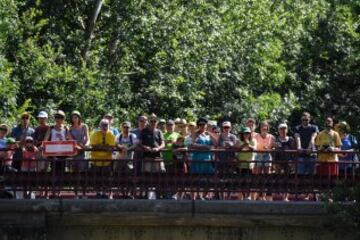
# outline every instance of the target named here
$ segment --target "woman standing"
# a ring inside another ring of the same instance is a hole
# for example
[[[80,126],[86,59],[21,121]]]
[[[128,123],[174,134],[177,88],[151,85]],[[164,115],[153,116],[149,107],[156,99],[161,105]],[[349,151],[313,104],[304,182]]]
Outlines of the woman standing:
[[[48,141],[61,141],[72,140],[67,127],[66,127],[64,123],[65,119],[65,114],[62,110],[58,110],[55,114],[54,116],[55,120],[55,125],[51,126],[47,132],[45,136],[45,140]],[[61,174],[65,172],[65,164],[64,157],[55,157],[54,161],[51,164],[51,171]]]
[[[255,161],[255,166],[253,169],[253,173],[256,174],[270,174],[271,172],[271,163],[272,159],[271,152],[267,152],[275,147],[275,137],[271,134],[269,132],[269,125],[267,121],[263,121],[261,122],[260,123],[260,133],[255,136],[255,139],[257,143],[257,151],[265,151],[262,153],[257,153],[255,158],[256,162]],[[260,193],[261,197],[258,199],[263,200],[272,200],[271,194]],[[252,198],[257,201],[259,195],[256,192]]]
[[[71,124],[69,131],[71,138],[76,141],[77,145],[78,154],[74,157],[74,162],[72,162],[71,167],[72,171],[78,172],[85,171],[88,169],[88,162],[85,158],[85,153],[84,149],[89,143],[89,134],[88,127],[87,125],[83,123],[81,115],[79,111],[73,111],[70,118]]]
[[[350,132],[351,131],[350,127],[347,122],[343,121],[336,124],[335,129],[339,134],[342,142],[341,150],[349,152],[347,153],[342,153],[338,155],[339,157],[339,161],[344,161],[353,162],[357,160],[357,156],[354,152],[358,147],[358,142],[355,136],[351,135]],[[351,174],[352,174],[355,165],[351,164],[341,163],[339,165],[339,171],[340,175]]]
[[[247,176],[251,175],[251,162],[254,161],[255,155],[252,151],[256,150],[256,141],[252,136],[252,132],[250,128],[248,127],[242,127],[240,133],[240,137],[235,146],[235,149],[239,150],[241,152],[238,152],[237,157],[239,164],[238,163],[239,174],[242,176]],[[239,196],[239,200],[241,200],[245,199],[249,197],[249,193],[247,192],[241,192]],[[250,199],[254,200],[254,194],[252,194]]]
[[[257,150],[260,151],[267,151],[272,150],[275,146],[275,137],[271,134],[269,132],[269,125],[267,121],[262,121],[260,124],[260,133],[255,136],[255,139],[257,143]],[[271,153],[269,152],[265,152],[263,153],[257,153],[255,159],[257,161],[253,170],[254,175],[255,174],[269,174],[271,171],[271,166],[270,162],[272,161]]]

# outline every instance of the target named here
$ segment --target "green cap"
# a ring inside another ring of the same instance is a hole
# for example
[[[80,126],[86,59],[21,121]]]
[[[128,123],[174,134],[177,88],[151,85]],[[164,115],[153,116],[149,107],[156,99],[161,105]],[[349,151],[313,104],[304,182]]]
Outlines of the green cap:
[[[248,127],[242,127],[240,131],[240,133],[251,133],[251,129]]]
[[[15,144],[16,142],[17,141],[13,138],[11,137],[6,139],[6,144],[10,145],[11,144]]]

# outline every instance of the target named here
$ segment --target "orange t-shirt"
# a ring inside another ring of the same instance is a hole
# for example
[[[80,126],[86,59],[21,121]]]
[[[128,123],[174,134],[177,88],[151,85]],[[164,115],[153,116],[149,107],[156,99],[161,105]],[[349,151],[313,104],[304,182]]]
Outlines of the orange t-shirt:
[[[275,137],[273,135],[269,134],[266,135],[265,138],[260,135],[262,134],[257,134],[255,137],[255,139],[257,143],[257,150],[268,150],[273,148],[275,143]]]

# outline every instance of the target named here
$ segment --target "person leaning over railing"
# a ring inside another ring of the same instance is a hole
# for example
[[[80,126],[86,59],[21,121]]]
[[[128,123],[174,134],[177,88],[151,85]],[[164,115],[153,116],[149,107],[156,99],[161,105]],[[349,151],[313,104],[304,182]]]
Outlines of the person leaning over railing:
[[[156,128],[158,123],[156,114],[151,114],[149,117],[149,122],[148,126],[141,131],[140,136],[139,143],[143,151],[143,155],[144,163],[143,161],[142,171],[148,173],[153,173],[164,172],[165,170],[163,159],[161,159],[161,150],[165,147],[165,143],[163,134],[160,130]]]
[[[239,151],[241,151],[237,153],[238,166],[237,164],[238,169],[238,173],[242,176],[250,176],[251,174],[251,161],[254,161],[255,157],[255,153],[251,152],[255,150],[256,150],[256,140],[252,137],[251,130],[249,127],[242,127],[240,131],[240,135],[238,140],[233,148]],[[242,192],[240,193],[239,194],[239,200],[247,199],[251,199],[254,200],[255,194],[251,194],[251,197],[249,193],[250,192]]]
[[[341,150],[348,152],[346,153],[340,153],[339,156],[339,161],[344,161],[353,162],[358,161],[358,156],[354,151],[358,149],[358,143],[357,139],[354,135],[350,134],[351,129],[348,123],[344,121],[342,121],[335,125],[335,130],[339,133],[342,143]],[[342,175],[348,174],[352,174],[355,167],[355,165],[353,164],[340,163],[339,166],[339,174]]]
[[[212,159],[212,154],[210,151],[213,147],[217,145],[217,137],[218,137],[215,133],[206,131],[207,119],[201,116],[197,121],[197,125],[198,129],[192,136],[192,142],[188,149],[193,151],[192,157],[192,161],[190,171],[193,174],[202,174],[211,175],[215,173],[215,170]],[[205,191],[197,193],[200,199],[204,199],[207,193],[207,189],[203,189]],[[197,194],[195,194],[191,197],[196,200]]]
[[[88,170],[89,164],[85,159],[85,152],[84,150],[89,143],[89,139],[90,141],[88,126],[84,123],[83,123],[81,115],[79,111],[73,111],[70,117],[71,125],[69,129],[69,133],[72,139],[72,140],[76,141],[77,149],[78,153],[75,157],[74,155],[73,161],[70,162],[72,171],[77,172],[82,172]]]
[[[118,153],[118,158],[125,161],[119,161],[115,163],[115,170],[118,172],[127,172],[132,171],[134,167],[132,162],[134,155],[134,150],[136,146],[137,139],[135,134],[131,133],[131,123],[127,121],[126,121],[121,124],[121,131],[116,137],[116,141],[117,147],[122,150]]]
[[[7,150],[8,151],[2,150],[4,151],[0,151],[0,171],[1,173],[6,172],[16,172],[17,170],[13,168],[12,167],[12,159],[14,152],[15,151]],[[1,124],[0,127],[0,150],[3,149],[14,149],[17,147],[16,144],[15,139],[11,138],[7,138],[7,135],[9,131],[9,127],[5,124]]]
[[[261,122],[260,123],[260,133],[255,136],[255,137],[257,144],[257,150],[260,151],[268,151],[273,149],[274,147],[275,141],[275,137],[271,134],[269,132],[269,125],[268,121],[263,121]],[[253,169],[253,173],[256,174],[269,174],[271,171],[271,164],[272,158],[271,153],[267,152],[263,153],[257,153],[255,157],[256,163],[255,161],[255,166]]]
[[[47,132],[45,136],[45,141],[61,141],[72,140],[71,136],[70,136],[68,128],[65,125],[65,114],[62,110],[58,110],[54,115],[55,121],[55,125],[51,126],[50,127]],[[51,171],[54,172],[61,174],[65,172],[66,168],[66,164],[65,159],[67,157],[60,156],[58,156],[54,158],[50,158],[54,161],[51,162]]]
[[[40,111],[38,115],[37,116],[38,124],[39,124],[35,129],[35,131],[33,135],[34,143],[35,147],[39,148],[39,150],[41,149],[42,143],[45,139],[46,134],[50,128],[51,127],[47,124],[48,118],[48,113],[44,111]],[[42,153],[43,152],[39,151],[37,153],[36,159],[38,160],[37,171],[46,171],[48,168],[48,162],[43,160],[42,157]]]
[[[134,129],[130,132],[136,135],[136,143],[133,161],[134,163],[134,170],[136,174],[137,175],[141,174],[142,170],[143,166],[142,168],[143,151],[141,146],[140,145],[140,135],[143,129],[147,126],[148,120],[148,118],[144,115],[142,115],[138,117],[137,126],[138,127]]]
[[[18,170],[22,169],[21,168],[22,148],[23,144],[24,146],[25,138],[28,136],[32,136],[34,132],[34,130],[30,125],[30,121],[31,115],[27,112],[25,112],[21,114],[21,121],[19,125],[12,129],[11,136],[13,138],[18,142],[18,147],[15,151],[14,156],[13,155],[14,160],[12,164],[12,167]]]
[[[256,139],[253,138],[251,133],[251,129],[248,127],[242,127],[240,131],[240,135],[238,140],[235,145],[234,148],[241,151],[237,153],[237,158],[239,162],[238,166],[239,170],[239,174],[242,176],[247,176],[251,175],[251,171],[252,165],[251,161],[254,161],[255,157],[255,153],[251,152],[257,149],[257,144]]]
[[[235,145],[237,141],[237,137],[233,134],[231,132],[231,126],[232,128],[231,122],[225,120],[222,124],[222,131],[218,138],[218,148],[223,149],[227,149],[231,148]],[[221,152],[217,153],[218,161],[218,168],[219,172],[224,174],[228,173],[232,173],[236,171],[236,167],[234,163],[235,153],[230,151],[231,152]]]
[[[295,127],[294,131],[296,144],[299,154],[297,161],[299,161],[296,167],[296,173],[300,175],[313,175],[315,170],[315,166],[316,154],[312,151],[316,151],[315,143],[315,139],[318,133],[318,129],[316,125],[310,124],[311,117],[308,112],[303,112],[301,118],[301,124]]]
[[[168,120],[166,124],[166,131],[164,134],[165,147],[163,153],[162,151],[162,156],[164,160],[166,171],[166,172],[170,173],[174,173],[175,172],[174,159],[174,155],[172,151],[175,143],[176,143],[177,139],[180,135],[179,133],[175,132],[175,124],[173,120]]]
[[[327,117],[325,121],[325,130],[321,131],[315,139],[315,143],[319,150],[318,157],[318,162],[320,163],[317,167],[317,174],[321,175],[334,176],[338,176],[338,165],[336,162],[338,161],[338,157],[336,153],[331,153],[334,151],[339,151],[342,145],[341,139],[338,133],[332,129],[333,127],[333,120],[331,117]]]
[[[22,149],[23,154],[22,158],[23,157],[21,164],[21,171],[24,172],[34,172],[38,171],[38,164],[36,160],[37,154],[39,151],[39,149],[35,146],[33,138],[30,136],[29,136],[25,138],[25,143]]]
[[[207,123],[208,122],[206,118],[201,117],[197,121],[198,130],[192,136],[192,144],[189,146],[190,150],[202,150],[198,152],[194,151],[192,155],[192,163],[190,169],[191,173],[209,174],[213,174],[215,171],[214,167],[212,163],[212,153],[204,151],[205,150],[211,150],[212,147],[217,145],[218,137],[215,133],[210,132],[206,131]]]
[[[289,160],[294,160],[294,154],[284,152],[284,151],[291,150],[295,150],[296,148],[296,144],[294,138],[290,136],[288,136],[288,125],[285,123],[281,123],[278,127],[278,137],[276,137],[275,142],[275,153],[273,154],[274,160],[277,163],[274,163],[275,173],[288,175],[294,171],[294,169],[291,164],[290,166]]]
[[[111,131],[110,132],[110,127],[108,119],[102,119],[99,124],[99,129],[94,131],[90,137],[90,145],[93,151],[91,153],[91,171],[96,172],[112,172],[112,151],[116,145],[115,137]]]

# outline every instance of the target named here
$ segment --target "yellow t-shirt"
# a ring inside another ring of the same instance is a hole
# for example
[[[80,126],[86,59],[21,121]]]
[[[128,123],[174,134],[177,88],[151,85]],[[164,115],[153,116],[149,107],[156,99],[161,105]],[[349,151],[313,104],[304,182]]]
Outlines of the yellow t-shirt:
[[[237,154],[239,162],[240,161],[253,161],[255,157],[255,153],[251,152],[245,152],[241,151]],[[249,169],[250,167],[250,163],[242,162],[240,163],[239,164],[239,168],[242,169]],[[249,145],[256,150],[257,144],[256,140],[254,139],[252,139]],[[245,143],[240,140],[239,141],[239,145],[243,145]],[[250,150],[245,148],[245,149],[242,150]]]
[[[116,144],[115,137],[110,130],[105,134],[101,131],[96,131],[91,135],[90,139],[90,143],[91,145],[104,144],[110,146],[115,146]],[[98,160],[112,160],[112,153],[110,150],[109,152],[103,151],[92,151],[91,154],[91,159]],[[94,161],[91,163],[95,166],[109,166],[111,162],[104,162]]]
[[[341,147],[342,143],[341,144],[341,139],[338,133],[332,130],[330,132],[323,130],[325,131],[320,132],[316,138],[315,143],[318,148],[320,148],[324,146],[334,147],[338,148]],[[333,162],[337,160],[337,154],[335,153],[319,153],[318,156],[318,161],[329,161]]]

